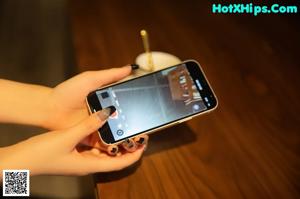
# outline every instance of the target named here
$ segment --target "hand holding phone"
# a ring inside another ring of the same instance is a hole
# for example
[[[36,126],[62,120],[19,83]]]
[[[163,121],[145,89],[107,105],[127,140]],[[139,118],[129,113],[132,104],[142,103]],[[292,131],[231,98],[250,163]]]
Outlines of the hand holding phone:
[[[143,146],[131,153],[123,151],[116,156],[112,157],[101,150],[94,148],[79,147],[79,144],[83,138],[88,137],[92,134],[104,123],[112,110],[104,109],[87,117],[76,125],[66,129],[51,131],[37,135],[13,145],[0,148],[0,179],[2,179],[2,169],[16,169],[25,168],[30,170],[30,175],[85,175],[98,172],[107,172],[120,170],[138,161],[141,157],[145,146]]]
[[[214,110],[217,106],[217,100],[199,64],[193,60],[189,60],[178,65],[169,67],[149,74],[105,87],[90,93],[87,97],[86,101],[90,111],[92,113],[107,107],[113,107],[117,110],[99,130],[99,135],[102,141],[107,144],[118,144],[129,138],[154,132],[160,129],[186,121],[194,117]]]
[[[61,83],[51,90],[45,99],[41,99],[45,108],[43,111],[45,118],[39,118],[43,127],[48,129],[55,130],[67,129],[77,124],[89,116],[87,109],[85,99],[88,94],[98,88],[113,83],[122,79],[129,75],[134,67],[131,64],[123,67],[113,68],[105,70],[91,71],[87,71],[79,74]],[[122,144],[120,151],[118,146],[114,145],[107,145],[104,143],[100,142],[98,133],[95,132],[82,140],[80,144],[104,151],[111,155],[115,155],[116,152],[121,151],[122,153],[127,151],[132,152],[141,147],[140,142],[141,142],[140,137],[143,141],[143,145],[147,143],[147,136],[138,137],[130,140],[132,142],[126,144]]]

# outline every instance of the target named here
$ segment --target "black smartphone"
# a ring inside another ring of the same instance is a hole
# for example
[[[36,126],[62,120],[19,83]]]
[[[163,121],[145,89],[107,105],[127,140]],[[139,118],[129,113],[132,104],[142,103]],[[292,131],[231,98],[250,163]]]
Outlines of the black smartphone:
[[[116,109],[115,113],[109,117],[108,121],[99,129],[99,135],[103,142],[107,144],[116,144],[126,139],[145,133],[151,133],[160,129],[176,124],[181,123],[201,114],[211,111],[217,107],[217,99],[204,74],[199,64],[194,60],[188,60],[179,64],[132,79],[104,87],[90,93],[87,97],[86,101],[91,113],[98,111],[109,106],[114,106]]]

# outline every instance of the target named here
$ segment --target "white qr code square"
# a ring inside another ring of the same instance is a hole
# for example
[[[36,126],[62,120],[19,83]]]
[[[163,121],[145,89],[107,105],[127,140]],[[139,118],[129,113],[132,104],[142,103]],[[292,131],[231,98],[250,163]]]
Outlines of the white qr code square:
[[[3,196],[29,196],[29,179],[30,175],[29,174],[29,170],[3,170]]]

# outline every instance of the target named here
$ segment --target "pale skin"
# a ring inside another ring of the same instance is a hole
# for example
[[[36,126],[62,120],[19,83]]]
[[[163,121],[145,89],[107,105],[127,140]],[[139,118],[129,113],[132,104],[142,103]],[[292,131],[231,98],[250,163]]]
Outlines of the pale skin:
[[[108,116],[104,110],[89,115],[85,102],[85,99],[88,93],[100,87],[116,82],[128,76],[131,72],[130,66],[99,71],[91,71],[82,73],[60,84],[54,88],[20,83],[7,80],[0,80],[0,122],[40,126],[50,130],[47,132],[33,137],[11,146],[0,148],[0,181],[2,178],[2,169],[29,169],[32,175],[50,174],[57,175],[84,175],[97,172],[103,172],[120,170],[134,163],[139,160],[146,146],[148,138],[146,135],[140,136],[123,143],[119,146],[111,145],[107,145],[101,142],[97,134],[97,130],[106,122]],[[90,147],[82,147],[84,145]]]

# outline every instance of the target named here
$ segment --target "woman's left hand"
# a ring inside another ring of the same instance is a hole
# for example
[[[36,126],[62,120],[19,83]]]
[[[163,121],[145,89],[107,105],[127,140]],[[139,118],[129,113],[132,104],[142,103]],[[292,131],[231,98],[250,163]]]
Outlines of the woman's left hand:
[[[90,71],[84,72],[60,84],[54,88],[48,100],[48,104],[51,106],[48,110],[54,110],[47,114],[49,115],[43,125],[46,128],[53,130],[57,130],[70,127],[81,121],[89,115],[85,100],[87,95],[98,88],[118,81],[128,76],[131,72],[131,66],[129,65],[123,67],[97,71]],[[107,145],[101,142],[97,131],[84,139],[80,143],[85,145],[100,149],[111,155],[115,155],[115,153],[122,150],[122,148],[129,152],[133,152],[140,146],[148,142],[148,136],[145,135],[139,136],[133,139],[129,139],[125,142],[121,144],[121,148],[115,145]]]
[[[131,66],[129,65],[123,67],[97,71],[87,71],[80,74],[69,79],[55,87],[52,91],[46,103],[50,106],[49,110],[54,110],[48,113],[46,119],[43,123],[42,126],[48,129],[55,130],[67,128],[72,126],[76,124],[81,121],[89,115],[85,100],[88,94],[96,89],[123,79],[131,73]]]

